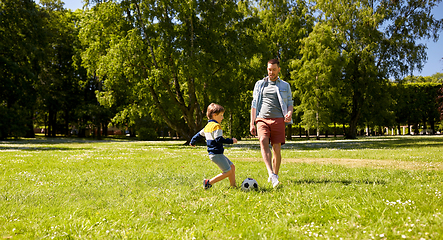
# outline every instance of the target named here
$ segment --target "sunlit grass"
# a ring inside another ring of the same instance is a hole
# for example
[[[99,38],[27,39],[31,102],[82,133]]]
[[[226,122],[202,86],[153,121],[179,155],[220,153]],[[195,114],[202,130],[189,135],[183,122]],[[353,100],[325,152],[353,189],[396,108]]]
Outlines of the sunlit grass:
[[[443,237],[443,197],[443,170],[425,166],[443,163],[443,138],[439,137],[414,137],[365,138],[354,140],[289,141],[283,148],[283,159],[307,159],[303,162],[284,160],[280,174],[281,187],[274,190],[267,181],[267,175],[256,141],[242,141],[238,144],[227,146],[225,154],[236,164],[237,184],[247,177],[256,178],[260,187],[259,191],[245,193],[238,189],[230,189],[227,179],[203,191],[202,180],[220,173],[218,169],[209,159],[204,145],[194,148],[183,145],[182,141],[160,142],[146,142],[115,140],[96,141],[72,139],[43,139],[0,142],[0,237],[7,238],[29,239],[76,238],[108,239],[112,238],[125,239],[300,239],[318,238],[329,239],[439,239]],[[369,164],[353,165],[340,164],[338,159],[356,159]],[[396,167],[398,162],[419,163],[421,167],[404,169]],[[324,163],[318,162],[328,158],[337,160]],[[376,165],[376,161],[385,161],[382,167]]]

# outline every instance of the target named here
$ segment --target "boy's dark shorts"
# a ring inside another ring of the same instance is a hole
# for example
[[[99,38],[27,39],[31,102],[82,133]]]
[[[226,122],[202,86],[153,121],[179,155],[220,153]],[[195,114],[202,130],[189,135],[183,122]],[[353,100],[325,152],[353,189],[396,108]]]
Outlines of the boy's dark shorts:
[[[209,158],[216,164],[217,164],[220,169],[221,169],[223,173],[225,173],[231,170],[231,166],[234,164],[223,154],[209,154]]]

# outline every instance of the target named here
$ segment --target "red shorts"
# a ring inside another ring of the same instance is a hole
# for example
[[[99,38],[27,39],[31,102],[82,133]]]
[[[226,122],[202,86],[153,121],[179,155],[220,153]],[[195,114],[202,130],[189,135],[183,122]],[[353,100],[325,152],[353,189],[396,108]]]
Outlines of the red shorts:
[[[256,120],[257,128],[257,132],[258,136],[264,136],[262,135],[269,137],[271,144],[276,144],[281,143],[281,145],[285,144],[285,125],[284,118],[257,118]]]

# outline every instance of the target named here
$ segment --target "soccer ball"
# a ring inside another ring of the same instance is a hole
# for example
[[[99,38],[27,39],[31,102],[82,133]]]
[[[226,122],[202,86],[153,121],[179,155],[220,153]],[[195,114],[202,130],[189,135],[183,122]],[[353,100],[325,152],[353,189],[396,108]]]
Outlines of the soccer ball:
[[[256,180],[251,178],[247,178],[242,182],[241,187],[241,189],[244,191],[257,190],[258,188],[258,184]]]

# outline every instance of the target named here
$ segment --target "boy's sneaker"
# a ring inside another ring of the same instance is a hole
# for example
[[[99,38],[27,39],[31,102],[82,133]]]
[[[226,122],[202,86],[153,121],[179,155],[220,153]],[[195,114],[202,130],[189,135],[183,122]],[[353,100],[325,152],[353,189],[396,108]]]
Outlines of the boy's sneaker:
[[[204,187],[205,190],[211,188],[212,186],[213,185],[209,184],[209,179],[204,179],[203,183]]]
[[[274,174],[273,173],[270,177],[270,179],[274,188],[276,188],[279,184],[278,175]]]

